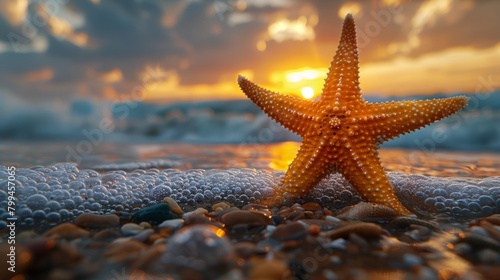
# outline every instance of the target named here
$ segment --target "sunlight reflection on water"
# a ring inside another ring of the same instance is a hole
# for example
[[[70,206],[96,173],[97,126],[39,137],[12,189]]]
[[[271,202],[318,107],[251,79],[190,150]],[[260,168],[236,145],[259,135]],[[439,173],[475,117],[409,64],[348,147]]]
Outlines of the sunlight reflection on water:
[[[199,168],[203,169],[252,168],[270,170],[285,170],[295,157],[301,143],[288,142],[260,145],[210,145],[188,144],[139,144],[105,143],[94,147],[91,153],[68,155],[67,146],[76,147],[70,143],[0,143],[0,165],[6,165],[13,164],[19,167],[28,167],[36,165],[48,165],[54,163],[79,160],[79,168],[90,168],[109,167],[104,169],[112,169],[113,165],[123,167],[131,163],[144,163],[147,167],[189,169]],[[382,164],[387,171],[396,171],[411,174],[458,177],[473,177],[480,178],[490,176],[500,176],[500,154],[490,153],[440,151],[429,153],[419,151],[398,149],[380,149],[379,154]]]

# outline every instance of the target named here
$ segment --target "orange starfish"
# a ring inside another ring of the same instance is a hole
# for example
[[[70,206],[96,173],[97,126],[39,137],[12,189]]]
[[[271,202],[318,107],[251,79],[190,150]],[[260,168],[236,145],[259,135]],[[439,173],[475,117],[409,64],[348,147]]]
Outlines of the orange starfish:
[[[260,87],[239,75],[238,82],[243,92],[267,114],[283,126],[302,137],[303,142],[296,157],[289,167],[276,193],[277,197],[296,196],[305,195],[323,179],[333,172],[340,172],[358,192],[362,198],[370,202],[389,206],[401,214],[410,213],[398,199],[380,163],[377,151],[379,144],[398,136],[415,130],[455,113],[467,104],[468,98],[462,96],[442,99],[378,103],[368,103],[362,98],[359,87],[358,56],[354,18],[349,13],[344,21],[338,49],[333,59],[320,97],[313,101],[273,92]]]

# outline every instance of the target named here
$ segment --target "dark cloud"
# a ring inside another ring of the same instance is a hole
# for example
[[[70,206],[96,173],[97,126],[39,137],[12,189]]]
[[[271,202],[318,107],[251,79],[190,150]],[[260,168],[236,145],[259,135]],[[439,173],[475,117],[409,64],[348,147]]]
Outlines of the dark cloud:
[[[342,20],[337,14],[344,1],[291,1],[290,7],[249,5],[244,11],[239,11],[228,2],[214,1],[143,1],[103,1],[98,5],[85,0],[68,2],[66,8],[84,17],[84,24],[73,31],[88,34],[89,42],[87,47],[80,47],[51,33],[47,26],[37,27],[37,32],[47,39],[48,49],[41,53],[22,53],[0,52],[0,85],[20,95],[31,96],[35,91],[40,96],[70,95],[78,92],[77,86],[84,85],[92,89],[90,94],[101,95],[105,85],[98,77],[114,69],[120,69],[123,74],[123,81],[112,86],[118,91],[127,93],[134,85],[141,83],[139,75],[147,65],[156,65],[179,72],[181,85],[212,84],[220,82],[223,77],[229,77],[244,69],[253,69],[257,80],[267,80],[270,72],[282,70],[284,66],[290,69],[306,66],[315,67],[326,67],[335,52],[340,33]],[[389,14],[392,18],[385,24],[381,24],[376,34],[366,34],[379,16],[391,11],[378,1],[358,0],[361,5],[361,14],[356,20],[360,42],[369,40],[360,50],[363,63],[386,60],[402,55],[416,56],[453,47],[489,48],[497,44],[500,37],[500,17],[496,14],[500,7],[499,1],[475,1],[473,7],[435,19],[435,23],[424,27],[419,34],[420,45],[406,53],[387,53],[388,45],[405,43],[412,28],[410,21],[424,1],[404,1],[399,14]],[[279,43],[268,39],[266,52],[259,52],[256,48],[256,42],[265,38],[269,24],[282,17],[295,20],[302,15],[317,13],[319,20],[315,28],[315,41],[287,41]],[[51,69],[55,75],[47,82],[25,83],[22,78],[24,74],[46,68]],[[8,32],[22,33],[22,26],[13,26],[4,18],[0,16],[0,40],[9,44],[7,37]],[[244,13],[250,20],[242,23],[230,23],[231,15]],[[225,4],[223,13],[213,5]],[[32,4],[29,9],[31,18],[36,11]],[[165,16],[171,24],[165,25]],[[402,21],[395,21],[396,17],[402,17]],[[458,15],[453,21],[453,14]]]

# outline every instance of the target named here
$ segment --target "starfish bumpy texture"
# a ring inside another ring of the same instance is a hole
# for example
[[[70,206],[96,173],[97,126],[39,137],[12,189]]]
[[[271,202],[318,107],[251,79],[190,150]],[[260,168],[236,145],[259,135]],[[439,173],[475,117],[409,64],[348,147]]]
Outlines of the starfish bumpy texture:
[[[302,137],[302,144],[295,159],[290,165],[280,185],[275,191],[276,197],[299,196],[305,195],[323,179],[333,172],[340,172],[358,192],[362,198],[370,202],[385,205],[394,209],[400,214],[409,214],[408,210],[399,201],[380,163],[377,151],[379,144],[398,136],[415,130],[455,113],[467,104],[468,98],[461,96],[442,99],[378,103],[368,103],[362,98],[359,85],[358,58],[355,25],[352,15],[348,14],[344,20],[340,42],[330,67],[321,96],[312,101],[273,92],[260,87],[239,75],[238,82],[243,92],[269,116],[288,129]]]

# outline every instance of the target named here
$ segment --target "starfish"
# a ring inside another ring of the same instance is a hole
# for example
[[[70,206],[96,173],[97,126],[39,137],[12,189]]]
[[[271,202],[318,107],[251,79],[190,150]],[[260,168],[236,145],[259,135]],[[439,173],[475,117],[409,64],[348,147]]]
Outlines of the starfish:
[[[369,202],[385,205],[392,208],[401,215],[410,214],[397,197],[380,163],[377,150],[380,144],[400,135],[413,131],[455,113],[467,104],[468,98],[462,96],[429,100],[376,103],[367,103],[360,94],[359,79],[358,54],[354,19],[349,13],[344,20],[338,49],[331,63],[321,96],[312,101],[289,95],[280,94],[260,87],[242,76],[238,77],[239,86],[244,93],[269,116],[286,128],[302,137],[302,145],[275,192],[277,199],[305,195],[323,179],[333,172],[340,172],[343,176],[356,190],[363,199]]]

